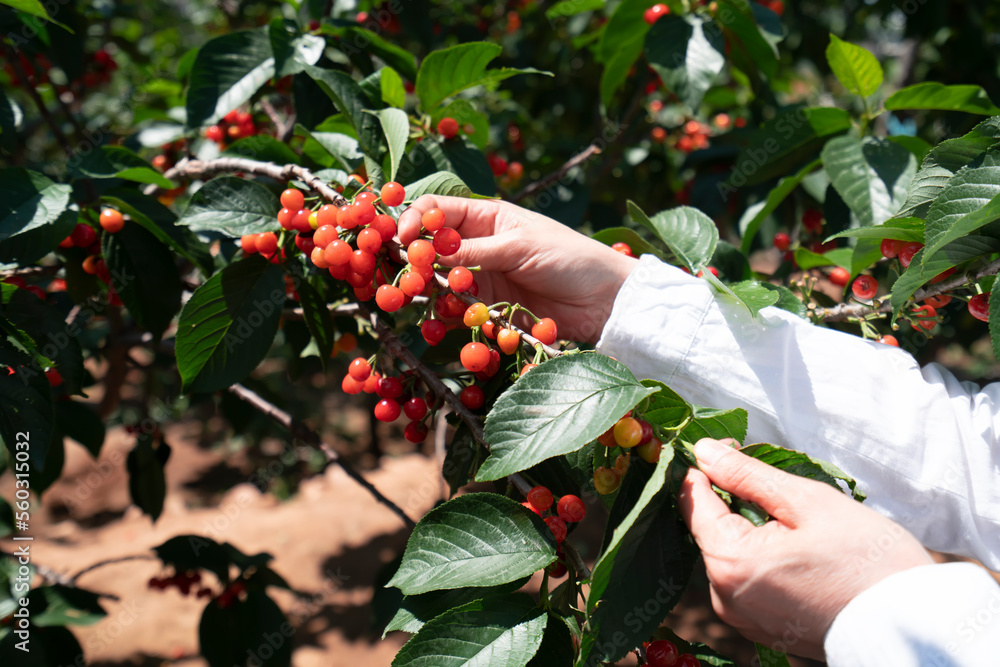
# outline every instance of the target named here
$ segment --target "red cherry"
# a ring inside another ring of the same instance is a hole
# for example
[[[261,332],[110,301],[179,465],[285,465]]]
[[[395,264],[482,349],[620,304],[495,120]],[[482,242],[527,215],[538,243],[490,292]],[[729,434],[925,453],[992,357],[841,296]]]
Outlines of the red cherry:
[[[554,498],[552,493],[547,487],[539,485],[530,489],[526,495],[527,501],[532,507],[540,513],[546,511],[552,506]]]
[[[436,252],[432,243],[428,240],[418,239],[410,243],[407,249],[407,254],[408,260],[412,265],[428,266],[432,265],[436,257]]]
[[[378,288],[375,296],[377,305],[383,310],[387,312],[394,312],[403,306],[405,299],[405,295],[399,288],[386,284]]]
[[[466,291],[471,287],[473,280],[473,273],[466,268],[460,266],[454,268],[449,272],[448,279],[449,286],[453,291],[461,293]]]
[[[308,255],[310,254],[316,246],[314,242],[312,234],[299,234],[295,236],[294,242],[296,246],[303,254]]]
[[[398,402],[392,399],[383,399],[374,407],[374,415],[379,421],[388,422],[392,422],[399,418],[401,412],[401,408]]]
[[[337,221],[338,226],[344,229],[351,229],[356,226],[354,218],[351,204],[342,205],[338,210]]]
[[[426,286],[425,281],[421,275],[413,271],[409,271],[400,277],[399,286],[404,294],[411,297],[416,296],[422,293]]]
[[[364,385],[364,380],[358,381],[349,374],[344,376],[342,383],[342,389],[345,393],[353,395],[359,394],[363,391]]]
[[[461,246],[461,236],[458,231],[452,228],[446,227],[439,230],[433,237],[433,246],[436,252],[442,256],[449,256],[455,254]]]
[[[256,234],[243,235],[240,240],[241,249],[245,255],[255,254],[257,252],[256,241]]]
[[[823,227],[823,215],[820,210],[811,208],[803,212],[802,219],[802,224],[806,229],[815,234],[820,233]]]
[[[830,271],[829,280],[835,285],[843,287],[847,285],[850,280],[850,274],[848,270],[842,267],[837,266]]]
[[[635,256],[631,248],[627,243],[620,242],[612,244],[611,248],[616,251],[629,257],[635,257]]]
[[[381,239],[384,241],[391,239],[395,236],[397,229],[395,222],[390,215],[380,214],[370,223],[369,228],[379,233]]]
[[[445,139],[451,139],[458,135],[459,125],[455,118],[447,117],[443,117],[439,122],[437,126],[437,132]]]
[[[348,266],[352,258],[352,250],[350,244],[338,238],[331,241],[324,250],[324,259],[330,267],[342,265]]]
[[[512,329],[506,328],[501,330],[497,333],[496,338],[498,345],[505,354],[514,354],[520,344],[520,334]]]
[[[444,227],[446,219],[445,213],[441,209],[433,208],[423,214],[421,220],[424,227],[427,231],[433,233],[438,231]]]
[[[678,658],[673,667],[702,667],[700,662],[693,654],[681,654]],[[771,7],[774,11],[774,2]],[[782,4],[779,0],[777,4]]]
[[[412,397],[403,404],[403,412],[408,418],[414,421],[419,421],[428,413],[428,407],[426,401],[419,397]]]
[[[897,257],[900,250],[904,245],[903,241],[895,239],[883,239],[880,245],[880,249],[883,256],[890,259]]]
[[[898,340],[894,336],[890,335],[884,335],[879,340],[881,343],[897,347],[899,347]]]
[[[928,330],[932,329],[936,324],[937,313],[935,308],[929,305],[921,305],[912,310],[917,322],[912,323],[915,329],[918,327]]]
[[[114,209],[106,208],[100,213],[100,225],[107,233],[116,233],[121,230],[124,225],[124,219],[122,213]]]
[[[333,227],[337,226],[338,212],[336,207],[329,204],[321,206],[317,213],[317,221],[318,227],[328,226]]]
[[[276,252],[278,247],[278,240],[276,234],[272,232],[264,232],[256,235],[256,239],[255,246],[258,252],[269,257]]]
[[[396,182],[387,182],[381,189],[380,194],[382,202],[388,206],[397,206],[403,203],[405,199],[405,190],[403,186]]]
[[[34,285],[30,285],[24,289],[40,299],[45,300],[47,296],[45,290],[38,286]],[[113,305],[118,306],[122,306],[120,299],[117,294],[111,293],[109,296],[109,302]]]
[[[577,522],[583,519],[586,514],[586,508],[582,500],[574,495],[568,494],[561,497],[557,505],[557,510],[558,516],[568,523]]]
[[[427,343],[433,346],[438,345],[444,338],[447,332],[447,327],[441,320],[426,320],[421,326],[421,333]]]
[[[45,371],[46,377],[51,387],[58,387],[63,383],[63,379],[59,371],[55,368],[50,368]]]
[[[426,438],[428,434],[428,427],[420,421],[410,421],[404,429],[404,438],[409,442],[417,444],[422,443]]]
[[[670,12],[669,7],[665,4],[661,3],[653,6],[645,10],[643,17],[644,20],[647,24],[652,25],[660,18],[669,14]]]
[[[550,318],[542,318],[539,322],[535,323],[532,327],[531,333],[533,337],[537,339],[545,345],[551,345],[557,340],[557,327],[555,322]]]
[[[477,385],[471,385],[466,387],[461,391],[460,400],[465,406],[471,410],[475,410],[481,408],[485,402],[485,395],[483,390]]]
[[[376,266],[376,259],[373,253],[358,249],[354,251],[351,256],[350,261],[351,268],[355,271],[360,274],[369,276],[373,274]],[[358,285],[353,285],[357,287]]]
[[[295,217],[298,212],[298,209],[281,208],[277,215],[277,220],[283,229],[289,230],[293,230],[293,222]]]
[[[350,211],[354,226],[361,226],[366,225],[373,221],[377,214],[375,207],[371,202],[364,200],[357,200],[351,206]]]
[[[92,245],[97,239],[97,233],[93,228],[86,224],[82,223],[77,223],[74,229],[70,236],[74,245],[77,247],[86,248]]]
[[[855,280],[852,286],[852,291],[855,297],[861,300],[870,300],[876,295],[878,288],[878,282],[874,277],[867,275],[860,275]]]
[[[546,523],[553,535],[557,544],[561,543],[565,540],[567,533],[567,529],[565,521],[561,518],[557,516],[551,516],[544,519],[545,524]]]
[[[649,667],[670,667],[674,666],[679,656],[679,652],[676,646],[671,642],[667,640],[656,640],[649,643],[646,649],[646,662]]]
[[[791,241],[790,236],[784,232],[777,232],[773,238],[773,246],[780,251],[784,252],[790,247]]]
[[[372,369],[366,358],[358,357],[351,362],[349,366],[348,372],[351,377],[360,382],[365,381],[371,373]]]
[[[923,248],[923,244],[916,242],[910,242],[902,246],[898,251],[898,259],[904,268],[908,268],[912,260],[913,256]]]
[[[924,299],[924,303],[933,307],[936,309],[940,309],[949,304],[953,299],[952,295],[944,294],[941,294],[933,296]]]
[[[325,249],[331,243],[339,238],[335,225],[326,223],[319,226],[313,235],[313,241],[316,246]]]
[[[566,575],[568,571],[567,566],[562,561],[558,561],[546,567],[546,570],[549,574],[550,578],[560,578]]]
[[[975,318],[985,322],[989,322],[989,292],[973,296],[968,303],[968,309],[971,315]]]
[[[294,211],[300,211],[304,206],[304,197],[303,193],[296,189],[290,188],[282,192],[280,199],[280,204],[284,207]]]
[[[470,342],[463,347],[460,353],[460,360],[463,366],[471,372],[475,373],[486,369],[490,361],[490,349],[482,343]]]
[[[309,209],[301,209],[295,213],[290,224],[292,230],[303,232],[309,232],[313,230],[313,228],[310,222],[310,217],[312,213]]]

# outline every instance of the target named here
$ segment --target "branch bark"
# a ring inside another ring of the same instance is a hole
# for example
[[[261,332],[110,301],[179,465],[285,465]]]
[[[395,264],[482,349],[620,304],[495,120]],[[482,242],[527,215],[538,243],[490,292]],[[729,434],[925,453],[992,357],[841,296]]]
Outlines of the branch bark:
[[[557,170],[530,184],[514,195],[511,199],[512,202],[517,203],[530,196],[536,192],[561,179],[573,168],[580,165],[591,157],[600,153],[603,151],[595,144],[591,144],[581,152],[572,157]]]

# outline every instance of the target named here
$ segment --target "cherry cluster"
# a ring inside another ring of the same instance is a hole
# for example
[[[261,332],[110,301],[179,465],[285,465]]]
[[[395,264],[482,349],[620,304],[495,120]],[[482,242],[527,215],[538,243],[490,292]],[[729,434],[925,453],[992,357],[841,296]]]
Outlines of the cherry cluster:
[[[212,589],[202,586],[198,586],[202,579],[201,574],[196,571],[189,571],[181,573],[177,573],[171,576],[158,577],[154,577],[149,580],[147,584],[148,588],[154,590],[165,590],[171,587],[176,587],[180,594],[185,596],[194,591],[196,598],[212,597]]]
[[[700,667],[700,662],[693,654],[681,654],[675,644],[668,640],[656,640],[644,643],[645,658],[647,667]]]
[[[582,500],[576,495],[568,494],[561,496],[557,503],[552,493],[546,486],[538,485],[529,490],[522,505],[542,518],[552,533],[557,545],[561,545],[567,536],[569,523],[576,523],[582,520],[586,515],[586,507]],[[552,576],[557,578],[565,575],[567,571],[561,547],[557,547],[558,561],[547,568],[548,573]]]
[[[83,271],[88,274],[97,276],[107,286],[109,303],[118,307],[122,306],[121,299],[112,285],[112,277],[101,254],[101,248],[99,238],[99,232],[92,226],[86,223],[81,222],[76,224],[70,235],[60,242],[59,247],[65,249],[76,247],[84,249],[87,253],[81,265]],[[104,232],[112,234],[119,232],[124,226],[126,220],[120,211],[110,208],[104,208],[101,212],[99,218],[99,225]]]
[[[648,421],[634,417],[631,410],[602,435],[598,437],[598,442],[608,448],[620,447],[627,450],[632,450],[643,460],[654,464],[658,462],[662,451],[662,442],[656,436],[652,426]],[[620,485],[622,476],[626,473],[630,462],[631,451],[623,455],[618,456],[613,467],[601,466],[595,469],[593,477],[595,488],[599,494],[606,495],[614,492]]]
[[[224,149],[230,142],[259,134],[260,130],[256,124],[251,113],[231,109],[220,122],[205,129],[205,137],[218,145],[220,149]]]

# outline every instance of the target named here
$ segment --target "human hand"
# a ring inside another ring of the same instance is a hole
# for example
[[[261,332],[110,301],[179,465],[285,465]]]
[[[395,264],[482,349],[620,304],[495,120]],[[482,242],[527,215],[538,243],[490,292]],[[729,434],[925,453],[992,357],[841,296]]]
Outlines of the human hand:
[[[540,317],[551,317],[557,323],[560,337],[592,343],[598,340],[611,311],[615,297],[636,261],[549,218],[505,202],[424,195],[400,216],[398,228],[401,243],[405,246],[418,237],[423,213],[437,207],[446,213],[446,225],[460,231],[463,245],[455,255],[440,258],[440,263],[452,266],[479,266],[481,270],[476,276],[480,298],[489,303],[504,301],[521,304]]]
[[[679,497],[680,510],[704,556],[713,606],[718,616],[754,642],[807,657],[822,658],[824,637],[835,617],[854,597],[893,573],[934,562],[915,538],[898,525],[823,483],[787,474],[728,447],[726,441],[700,439],[693,449],[701,470],[690,468],[682,485]],[[740,498],[757,503],[773,517],[765,526],[757,527],[738,514],[734,514],[711,487],[712,483]]]

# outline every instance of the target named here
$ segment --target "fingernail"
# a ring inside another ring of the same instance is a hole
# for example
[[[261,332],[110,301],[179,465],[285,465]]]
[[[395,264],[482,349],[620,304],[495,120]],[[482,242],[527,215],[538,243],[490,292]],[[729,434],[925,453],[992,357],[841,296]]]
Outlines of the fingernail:
[[[693,450],[699,464],[712,465],[727,453],[728,447],[721,442],[713,439],[705,438],[697,442]]]

